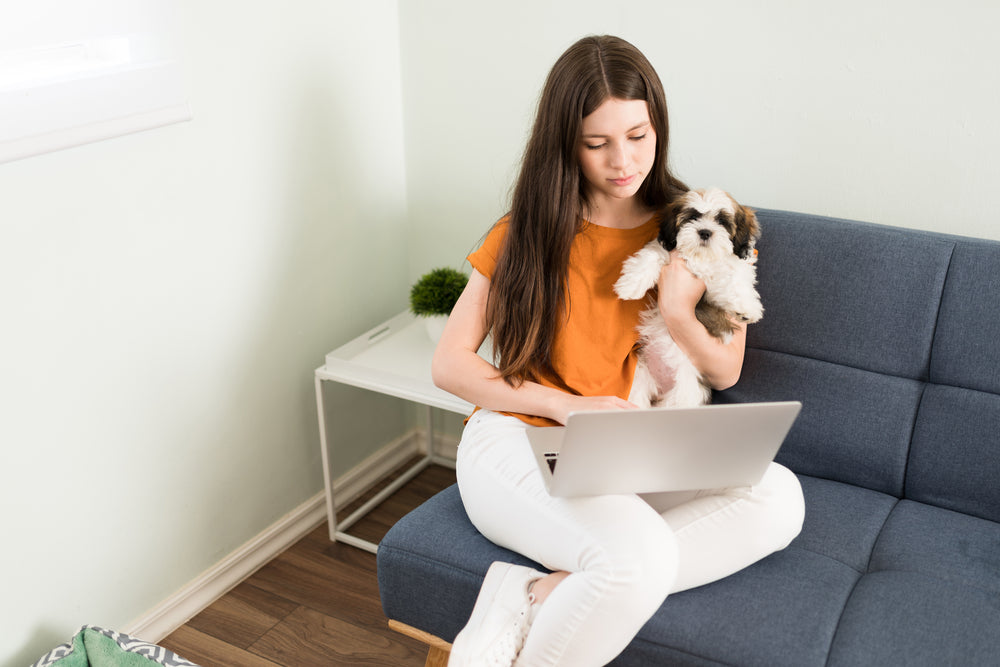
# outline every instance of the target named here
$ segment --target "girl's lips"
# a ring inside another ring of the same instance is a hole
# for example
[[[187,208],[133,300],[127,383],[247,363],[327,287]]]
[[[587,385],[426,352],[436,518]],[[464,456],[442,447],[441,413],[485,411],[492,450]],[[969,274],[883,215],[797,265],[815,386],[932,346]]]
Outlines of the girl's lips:
[[[634,175],[623,178],[617,179],[608,179],[617,186],[622,187],[626,186],[633,182],[637,175]]]

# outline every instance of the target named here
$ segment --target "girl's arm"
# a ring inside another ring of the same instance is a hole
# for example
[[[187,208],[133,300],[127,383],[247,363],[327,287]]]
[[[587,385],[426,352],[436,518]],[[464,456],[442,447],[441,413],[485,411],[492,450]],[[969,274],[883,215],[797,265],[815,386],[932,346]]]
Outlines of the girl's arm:
[[[659,284],[658,306],[672,337],[712,387],[720,390],[733,386],[739,378],[743,363],[746,338],[746,324],[740,322],[729,343],[724,344],[717,338],[711,335],[695,317],[695,307],[705,291],[705,284],[688,270],[685,263],[675,252],[671,252],[671,262],[662,269]]]
[[[483,274],[474,269],[468,283],[453,310],[433,356],[432,375],[435,385],[482,408],[540,416],[563,424],[571,410],[635,408],[632,404],[616,397],[581,397],[528,381],[515,388],[504,381],[495,367],[476,353],[487,335],[485,314],[490,282]]]

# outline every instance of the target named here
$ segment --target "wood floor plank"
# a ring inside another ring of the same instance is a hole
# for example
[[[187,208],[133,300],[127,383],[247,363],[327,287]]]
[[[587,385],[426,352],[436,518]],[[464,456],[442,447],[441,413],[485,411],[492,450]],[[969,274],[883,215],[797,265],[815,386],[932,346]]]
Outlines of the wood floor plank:
[[[334,561],[290,549],[259,570],[253,578],[254,585],[322,613],[349,621],[361,619],[370,624],[383,621],[383,617],[374,566],[374,554],[367,554],[371,563],[371,568],[358,567],[339,561]]]
[[[293,667],[294,663],[283,664],[274,662],[205,634],[185,625],[158,643],[163,647],[176,653],[180,656],[203,667]]]
[[[243,582],[192,619],[188,624],[194,629],[241,648],[247,648],[297,608],[299,604],[252,585],[248,582]]]
[[[278,664],[295,665],[299,667],[328,667],[332,665],[356,666],[371,665],[387,666],[392,665],[418,667],[424,665],[427,653],[427,646],[397,633],[377,633],[366,628],[301,607],[276,626],[251,647],[251,651]]]

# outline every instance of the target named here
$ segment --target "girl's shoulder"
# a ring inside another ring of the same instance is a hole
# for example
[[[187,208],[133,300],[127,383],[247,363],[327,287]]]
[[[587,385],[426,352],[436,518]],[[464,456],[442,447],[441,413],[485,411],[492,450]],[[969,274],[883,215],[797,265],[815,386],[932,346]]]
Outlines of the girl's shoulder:
[[[483,247],[489,247],[498,252],[510,228],[510,216],[508,215],[495,222],[486,234],[481,245]]]
[[[509,227],[509,216],[505,216],[496,222],[487,233],[477,249],[466,258],[474,268],[487,277],[491,277],[498,261]]]

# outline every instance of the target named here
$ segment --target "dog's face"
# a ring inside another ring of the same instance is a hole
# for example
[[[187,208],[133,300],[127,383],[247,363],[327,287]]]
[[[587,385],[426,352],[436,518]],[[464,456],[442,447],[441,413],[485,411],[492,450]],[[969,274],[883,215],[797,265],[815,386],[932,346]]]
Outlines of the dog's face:
[[[740,205],[729,195],[720,189],[713,188],[703,191],[690,191],[671,206],[660,227],[659,241],[668,250],[679,249],[683,256],[722,257],[733,253],[743,259],[750,257],[761,232],[755,214],[751,209]]]

